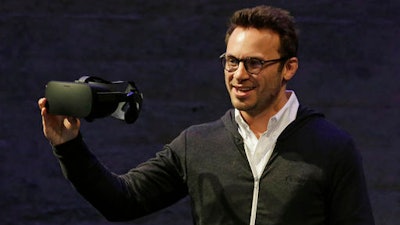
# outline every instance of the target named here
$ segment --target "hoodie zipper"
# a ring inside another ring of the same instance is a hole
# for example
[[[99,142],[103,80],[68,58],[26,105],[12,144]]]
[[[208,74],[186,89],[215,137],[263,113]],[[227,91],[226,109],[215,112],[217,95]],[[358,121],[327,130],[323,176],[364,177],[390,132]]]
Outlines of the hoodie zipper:
[[[259,189],[259,180],[256,176],[254,179],[253,197],[251,213],[250,218],[250,225],[255,225],[257,210],[258,201]]]

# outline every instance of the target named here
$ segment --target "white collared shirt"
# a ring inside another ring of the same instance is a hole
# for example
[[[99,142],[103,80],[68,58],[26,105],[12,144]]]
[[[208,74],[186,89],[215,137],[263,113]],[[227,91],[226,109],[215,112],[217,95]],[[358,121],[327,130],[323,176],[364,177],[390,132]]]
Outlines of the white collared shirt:
[[[277,139],[282,132],[291,122],[295,120],[299,106],[299,102],[294,92],[295,91],[288,90],[287,92],[291,94],[287,102],[282,109],[281,109],[269,120],[267,130],[261,135],[258,140],[256,136],[251,130],[240,114],[239,110],[235,108],[235,119],[239,126],[238,130],[244,141],[244,145],[247,157],[253,173],[254,178],[257,180],[259,179],[272,153],[276,143]]]

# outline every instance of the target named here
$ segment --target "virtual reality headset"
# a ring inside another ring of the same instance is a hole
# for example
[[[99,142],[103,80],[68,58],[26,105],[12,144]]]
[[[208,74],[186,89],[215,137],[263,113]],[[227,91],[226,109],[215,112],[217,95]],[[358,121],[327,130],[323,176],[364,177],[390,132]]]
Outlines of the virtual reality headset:
[[[47,109],[50,114],[70,116],[79,118],[83,118],[90,122],[97,118],[101,118],[109,116],[122,120],[129,124],[135,122],[140,113],[143,99],[143,94],[137,88],[134,82],[130,81],[116,81],[110,82],[98,77],[88,76],[84,76],[73,82],[55,81],[51,81],[47,83],[45,92],[46,104]]]

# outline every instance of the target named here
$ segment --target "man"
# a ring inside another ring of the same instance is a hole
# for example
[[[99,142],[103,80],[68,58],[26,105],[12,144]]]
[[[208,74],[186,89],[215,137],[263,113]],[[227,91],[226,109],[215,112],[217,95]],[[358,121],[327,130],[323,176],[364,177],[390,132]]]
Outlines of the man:
[[[114,221],[130,220],[153,212],[168,206],[188,195],[191,199],[194,223],[201,225],[253,224],[356,225],[374,224],[359,153],[355,148],[351,137],[324,119],[323,115],[300,105],[294,92],[286,89],[287,82],[295,75],[298,67],[297,48],[297,37],[293,19],[287,11],[267,6],[240,10],[234,13],[226,37],[226,52],[220,56],[224,69],[226,86],[234,109],[229,110],[218,121],[189,127],[184,131],[153,158],[122,175],[114,174],[104,167],[88,149],[79,133],[80,123],[79,119],[48,114],[45,107],[46,98],[39,100],[45,136],[50,140],[65,175],[82,195],[108,219]]]

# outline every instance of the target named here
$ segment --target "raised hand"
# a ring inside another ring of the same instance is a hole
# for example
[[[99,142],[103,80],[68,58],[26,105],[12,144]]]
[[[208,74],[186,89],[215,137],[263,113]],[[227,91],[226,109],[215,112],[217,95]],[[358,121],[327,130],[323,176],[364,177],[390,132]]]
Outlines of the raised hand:
[[[80,125],[80,121],[78,118],[60,115],[53,115],[48,112],[46,106],[45,108],[46,102],[46,98],[42,98],[38,100],[38,105],[41,112],[43,129],[44,136],[48,139],[53,146],[61,144],[73,139],[79,134]]]

